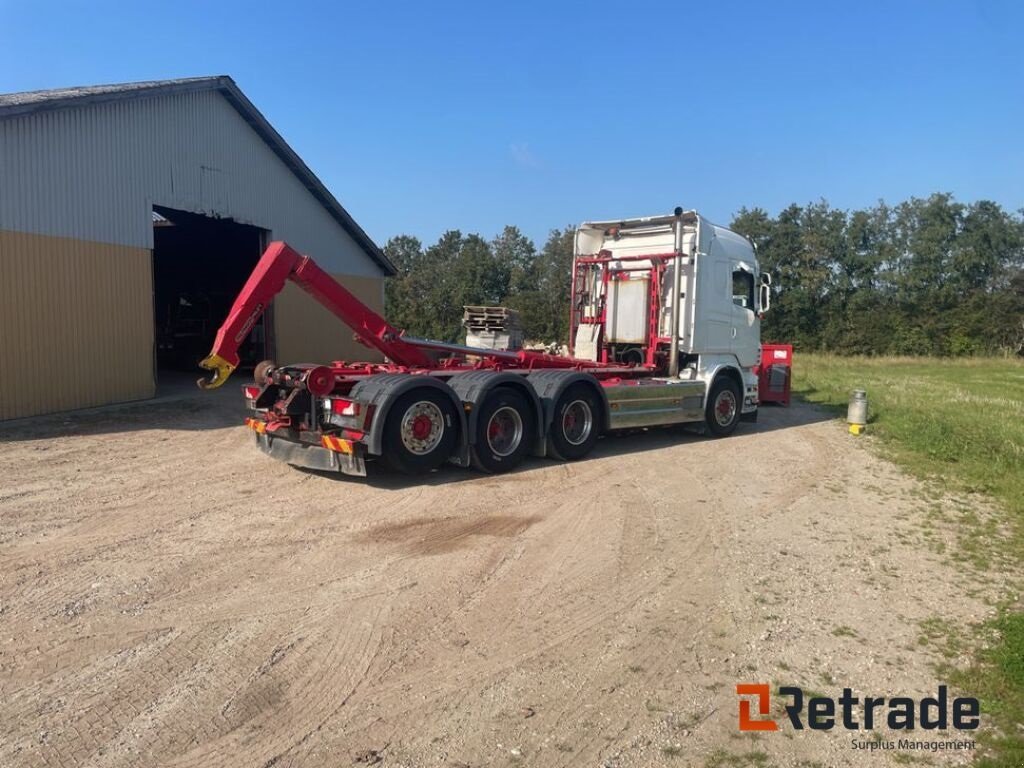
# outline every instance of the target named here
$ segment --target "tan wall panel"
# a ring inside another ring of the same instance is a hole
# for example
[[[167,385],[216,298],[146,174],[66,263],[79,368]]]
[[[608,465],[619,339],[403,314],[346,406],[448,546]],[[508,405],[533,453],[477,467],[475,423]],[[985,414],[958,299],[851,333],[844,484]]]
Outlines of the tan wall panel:
[[[353,341],[353,331],[296,285],[288,283],[283,291],[274,299],[273,310],[277,362],[281,364],[308,363],[325,363],[336,360],[363,361],[379,361],[383,358],[377,351]],[[333,274],[336,279],[368,306],[378,313],[383,313],[383,278]]]
[[[154,395],[153,366],[153,322],[151,252],[146,249],[42,235],[0,230],[0,420],[150,397]]]

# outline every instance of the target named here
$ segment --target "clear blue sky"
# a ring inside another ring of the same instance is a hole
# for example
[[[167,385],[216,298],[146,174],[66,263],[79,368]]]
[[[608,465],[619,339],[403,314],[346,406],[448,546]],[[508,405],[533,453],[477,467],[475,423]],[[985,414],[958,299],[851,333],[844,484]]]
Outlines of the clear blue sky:
[[[106,3],[0,2],[0,91],[229,73],[375,240],[405,232],[430,242],[448,227],[492,235],[511,222],[539,241],[549,229],[587,219],[649,214],[684,205],[725,224],[740,206],[760,206],[774,213],[787,204],[825,198],[844,209],[947,190],[962,200],[993,199],[1014,210],[1024,207],[1024,10],[1022,2],[787,2],[417,2],[258,3],[243,2]]]

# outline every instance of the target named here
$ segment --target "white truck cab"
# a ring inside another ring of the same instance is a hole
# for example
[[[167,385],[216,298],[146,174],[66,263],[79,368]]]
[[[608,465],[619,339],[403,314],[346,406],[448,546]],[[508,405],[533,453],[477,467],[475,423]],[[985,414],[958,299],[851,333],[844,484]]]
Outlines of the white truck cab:
[[[575,238],[573,300],[572,354],[578,358],[650,366],[659,370],[654,380],[662,383],[689,382],[702,384],[705,406],[716,382],[726,376],[739,387],[739,413],[749,416],[756,414],[758,400],[756,368],[760,359],[760,317],[768,309],[770,277],[761,275],[754,247],[747,238],[707,220],[696,212],[677,209],[676,214],[609,221],[586,222],[578,227]]]

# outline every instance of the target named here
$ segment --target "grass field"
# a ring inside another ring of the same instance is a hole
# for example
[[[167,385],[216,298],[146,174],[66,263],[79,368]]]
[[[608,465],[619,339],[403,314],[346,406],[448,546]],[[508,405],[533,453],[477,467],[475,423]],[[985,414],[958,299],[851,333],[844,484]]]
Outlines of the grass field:
[[[1002,533],[965,524],[960,551],[953,556],[975,568],[985,569],[993,556],[1018,565],[1024,557],[1024,361],[1002,359],[868,358],[797,354],[794,363],[793,391],[805,400],[832,407],[844,413],[851,389],[866,389],[869,400],[869,433],[878,437],[885,455],[915,474],[953,491],[982,494],[996,500],[1005,511],[1006,525]],[[1024,723],[1024,604],[1003,605],[1000,616],[972,640],[979,649],[973,668],[951,672],[953,681],[972,694],[982,697],[982,707],[1000,727],[1001,733],[982,738],[990,752],[976,763],[980,766],[1024,766],[1024,735],[1019,724]]]

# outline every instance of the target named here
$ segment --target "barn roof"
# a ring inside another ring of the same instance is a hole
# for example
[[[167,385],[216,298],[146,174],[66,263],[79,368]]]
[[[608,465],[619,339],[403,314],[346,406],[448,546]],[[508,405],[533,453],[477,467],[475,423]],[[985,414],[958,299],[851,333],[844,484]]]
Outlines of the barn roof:
[[[389,275],[394,275],[397,271],[381,250],[252,103],[229,76],[209,76],[105,85],[85,86],[4,94],[0,94],[0,118],[81,106],[140,98],[206,91],[218,91],[286,165],[312,195],[376,263]]]

